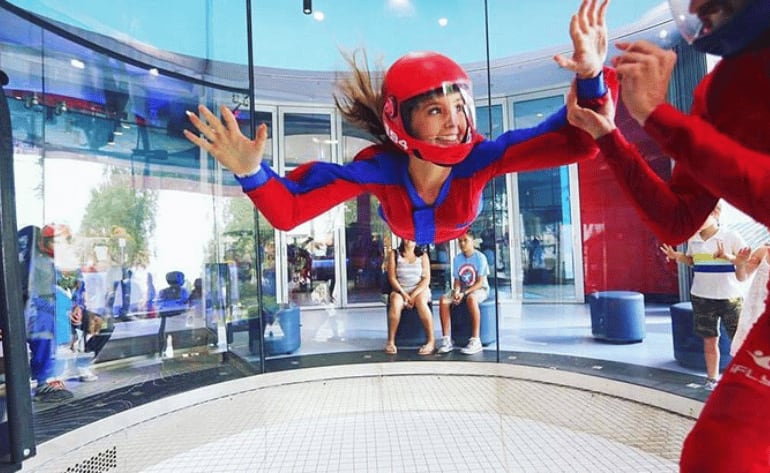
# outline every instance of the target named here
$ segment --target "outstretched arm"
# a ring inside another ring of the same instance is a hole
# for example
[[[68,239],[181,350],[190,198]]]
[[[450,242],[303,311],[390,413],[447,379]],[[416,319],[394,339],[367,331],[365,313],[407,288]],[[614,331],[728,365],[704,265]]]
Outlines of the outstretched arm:
[[[575,72],[577,78],[573,86],[574,100],[587,110],[599,109],[612,105],[612,100],[618,96],[618,82],[615,70],[604,66],[607,54],[607,28],[605,17],[609,0],[583,0],[578,10],[571,20],[569,29],[574,49],[572,56],[557,55],[553,58],[560,66]],[[563,165],[595,157],[599,151],[593,140],[581,129],[568,125],[568,107],[564,107],[534,128],[508,131],[499,140],[505,149],[503,158],[498,164],[495,174],[533,170]]]
[[[750,149],[724,134],[700,117],[683,114],[666,103],[657,107],[645,122],[644,129],[679,165],[688,170],[707,189],[716,195],[720,195],[747,214],[758,218],[766,214],[770,204],[770,154]],[[761,223],[769,224],[766,220]]]
[[[718,198],[703,187],[681,166],[674,166],[671,179],[668,183],[655,173],[633,144],[628,143],[618,129],[598,139],[597,142],[617,182],[636,207],[645,222],[659,238],[670,243],[679,243],[686,240],[698,230],[718,202]]]
[[[670,243],[678,243],[687,239],[697,230],[716,204],[717,198],[700,184],[681,166],[674,167],[671,181],[667,182],[660,178],[650,167],[634,145],[630,144],[616,128],[614,121],[615,117],[614,103],[608,102],[593,110],[579,105],[574,86],[567,99],[567,117],[571,124],[584,130],[595,138],[619,184],[638,210],[643,219],[659,238]],[[658,63],[668,71],[670,56],[667,52],[661,50],[663,54]],[[654,102],[657,92],[650,92],[644,96],[649,100],[640,103]],[[627,76],[622,76],[621,85],[625,87]],[[628,72],[628,63],[624,63],[624,70]],[[627,89],[623,88],[623,97],[626,97]],[[663,74],[659,71],[656,76]]]
[[[617,44],[624,53],[613,60],[622,78],[622,98],[632,117],[638,121],[649,135],[676,161],[690,171],[704,187],[714,194],[722,196],[749,215],[757,216],[766,214],[766,209],[770,207],[770,194],[766,191],[770,183],[770,155],[747,147],[721,132],[698,113],[684,114],[665,102],[670,76],[676,62],[676,54],[644,41]],[[767,83],[767,75],[759,73],[755,76],[758,84]],[[764,113],[758,104],[752,107],[754,113]],[[761,104],[765,96],[753,97]],[[760,84],[756,89],[763,90]],[[692,110],[698,109],[695,103]]]
[[[238,178],[244,191],[269,222],[279,230],[288,230],[321,214],[339,204],[365,191],[365,185],[361,181],[358,171],[368,163],[355,162],[344,165],[320,162],[310,162],[295,169],[284,177],[280,177],[268,166],[264,163],[256,174]]]
[[[557,55],[553,58],[559,65],[576,73],[576,98],[581,106],[592,109],[601,107],[609,101],[611,96],[617,96],[618,91],[615,70],[603,67],[607,54],[607,30],[605,15],[609,0],[583,0],[578,10],[571,20],[569,29],[574,49],[572,56]],[[568,126],[566,106],[534,128],[510,131],[500,138],[506,150],[495,174],[540,169],[567,164],[595,157],[598,149],[589,137],[579,129]]]
[[[273,226],[281,230],[289,230],[306,221],[363,192],[364,188],[354,170],[364,165],[354,163],[346,166],[329,163],[312,162],[298,168],[283,177],[274,172],[262,159],[267,139],[267,127],[263,124],[259,126],[255,140],[250,140],[242,134],[233,113],[225,106],[219,108],[224,119],[220,120],[207,108],[200,104],[199,111],[204,120],[188,111],[188,116],[202,136],[198,136],[187,130],[183,131],[187,139],[212,155],[224,166],[233,172],[247,195]]]

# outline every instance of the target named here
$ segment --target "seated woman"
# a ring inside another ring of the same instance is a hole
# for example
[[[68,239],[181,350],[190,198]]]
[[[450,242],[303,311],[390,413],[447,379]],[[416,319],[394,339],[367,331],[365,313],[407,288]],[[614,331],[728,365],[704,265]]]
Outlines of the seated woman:
[[[402,239],[398,249],[390,252],[388,260],[388,277],[392,289],[389,298],[388,323],[388,339],[383,351],[388,354],[397,354],[395,339],[403,308],[415,308],[426,331],[427,341],[418,351],[418,355],[425,355],[432,354],[435,348],[432,314],[429,304],[431,300],[430,281],[430,265],[428,254],[412,240]]]

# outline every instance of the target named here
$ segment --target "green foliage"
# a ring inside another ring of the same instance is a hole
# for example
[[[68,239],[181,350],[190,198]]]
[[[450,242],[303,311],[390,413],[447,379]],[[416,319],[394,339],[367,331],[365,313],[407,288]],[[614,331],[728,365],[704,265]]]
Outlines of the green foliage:
[[[147,189],[136,189],[132,182],[132,176],[125,170],[112,168],[101,184],[91,191],[91,198],[86,208],[81,224],[81,230],[84,236],[108,238],[108,245],[112,259],[117,263],[121,263],[120,259],[121,251],[119,239],[123,238],[125,242],[124,254],[126,259],[124,263],[130,266],[149,263],[149,241],[156,227],[157,202],[158,198],[155,191]]]

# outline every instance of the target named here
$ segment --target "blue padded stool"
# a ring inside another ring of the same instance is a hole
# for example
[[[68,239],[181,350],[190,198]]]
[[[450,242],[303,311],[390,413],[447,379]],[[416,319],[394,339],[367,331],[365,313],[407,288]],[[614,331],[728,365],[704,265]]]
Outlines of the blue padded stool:
[[[467,307],[464,302],[456,306],[450,307],[451,327],[451,336],[455,345],[461,347],[466,345],[471,335],[471,325],[470,316]],[[490,292],[489,296],[485,301],[480,304],[480,339],[482,346],[488,346],[496,341],[496,309],[494,292]]]
[[[670,306],[674,355],[675,359],[681,366],[701,371],[706,370],[703,346],[703,339],[694,332],[693,310],[691,302],[681,302]],[[725,328],[724,324],[720,323],[719,351],[720,355],[720,371],[725,370],[732,359],[730,352],[731,340]]]
[[[592,331],[593,338],[615,343],[635,343],[643,341],[646,333],[645,324],[645,317],[644,298],[642,294],[634,291],[602,291],[589,294],[589,301],[591,317]]]
[[[284,307],[270,315],[264,314],[265,333],[263,338],[265,355],[268,356],[292,353],[298,349],[301,343],[300,320],[300,306]],[[260,338],[259,321],[256,314],[258,307],[250,307],[248,313],[250,317],[231,322],[226,325],[227,344],[232,344],[234,339],[234,332],[248,331],[248,346],[251,354],[258,354]],[[279,328],[267,327],[267,323],[277,322]]]
[[[427,340],[424,327],[415,308],[408,309],[404,308],[402,311],[400,320],[395,337],[395,342],[398,347],[414,347],[424,345]],[[386,303],[386,324],[387,322],[387,316],[389,309],[389,304]],[[430,302],[429,307],[432,313],[432,302]]]
[[[267,356],[273,355],[288,354],[296,351],[299,347],[301,342],[300,323],[300,306],[294,306],[279,310],[273,317],[280,327],[280,331],[271,331],[268,327],[264,336],[264,351]]]

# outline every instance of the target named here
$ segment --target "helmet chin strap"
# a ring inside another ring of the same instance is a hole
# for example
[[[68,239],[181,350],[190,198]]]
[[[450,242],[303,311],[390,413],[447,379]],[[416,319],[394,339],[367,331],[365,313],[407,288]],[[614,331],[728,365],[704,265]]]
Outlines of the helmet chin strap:
[[[443,164],[437,163],[422,156],[422,155],[419,150],[415,149],[413,151],[412,149],[412,154],[419,159],[426,161],[438,166],[445,167],[451,167],[454,165],[450,164]]]

